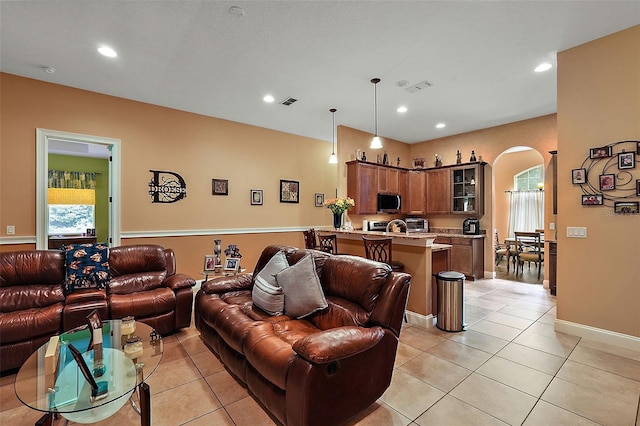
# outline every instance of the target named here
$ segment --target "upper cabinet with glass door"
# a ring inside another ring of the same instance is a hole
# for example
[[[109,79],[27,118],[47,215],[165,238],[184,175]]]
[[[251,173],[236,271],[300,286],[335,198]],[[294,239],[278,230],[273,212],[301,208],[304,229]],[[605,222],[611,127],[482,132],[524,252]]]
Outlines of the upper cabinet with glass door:
[[[483,195],[484,177],[484,163],[477,164],[451,168],[452,199],[452,214],[463,214],[482,215],[484,212],[484,199]]]

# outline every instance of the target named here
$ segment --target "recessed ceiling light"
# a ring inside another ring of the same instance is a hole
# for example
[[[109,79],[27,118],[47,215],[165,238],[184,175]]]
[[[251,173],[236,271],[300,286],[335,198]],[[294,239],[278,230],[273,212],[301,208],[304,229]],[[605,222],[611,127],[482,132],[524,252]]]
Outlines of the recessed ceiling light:
[[[269,103],[270,103],[274,102],[275,98],[271,95],[267,95],[263,97],[263,101]]]
[[[400,113],[404,113],[408,111],[406,110],[408,110],[406,106],[401,106],[397,108],[397,112]]]
[[[56,69],[52,67],[44,66],[42,68],[45,73],[51,74],[55,73]]]
[[[543,63],[539,65],[533,70],[536,72],[543,72],[548,70],[552,68],[552,64],[548,63]]]
[[[111,48],[107,46],[102,46],[97,50],[103,55],[112,58],[117,57],[117,53]]]
[[[233,6],[229,8],[229,14],[233,15],[237,17],[241,17],[245,15],[245,12],[243,8],[237,6]]]
[[[446,124],[444,123],[437,123],[435,127],[439,129],[446,127]]]

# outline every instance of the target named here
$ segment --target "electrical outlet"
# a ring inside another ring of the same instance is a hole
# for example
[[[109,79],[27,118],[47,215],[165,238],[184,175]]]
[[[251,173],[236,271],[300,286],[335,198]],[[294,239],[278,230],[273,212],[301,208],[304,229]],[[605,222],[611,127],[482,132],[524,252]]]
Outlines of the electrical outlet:
[[[9,235],[15,235],[15,226],[9,225],[6,228],[6,234]]]
[[[555,224],[556,223],[552,222],[550,223],[549,224],[549,229],[551,230],[555,230]]]
[[[587,238],[587,228],[585,227],[567,227],[567,237],[572,238]]]

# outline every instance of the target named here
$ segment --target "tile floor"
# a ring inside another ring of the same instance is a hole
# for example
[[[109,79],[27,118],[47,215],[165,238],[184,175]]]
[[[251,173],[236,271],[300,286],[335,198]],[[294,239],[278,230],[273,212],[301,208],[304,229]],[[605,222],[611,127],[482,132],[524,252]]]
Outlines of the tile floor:
[[[467,331],[453,334],[406,324],[402,332],[391,386],[380,399],[350,424],[359,425],[638,425],[640,390],[640,353],[554,332],[555,300],[541,285],[495,279],[469,282],[465,285]],[[165,353],[161,364],[148,380],[152,393],[152,425],[274,425],[273,421],[231,376],[200,340],[194,327],[165,338]],[[25,407],[15,398],[13,388],[14,374],[0,378],[0,425],[33,425],[40,414]],[[128,405],[102,424],[123,426],[139,424],[139,418]]]

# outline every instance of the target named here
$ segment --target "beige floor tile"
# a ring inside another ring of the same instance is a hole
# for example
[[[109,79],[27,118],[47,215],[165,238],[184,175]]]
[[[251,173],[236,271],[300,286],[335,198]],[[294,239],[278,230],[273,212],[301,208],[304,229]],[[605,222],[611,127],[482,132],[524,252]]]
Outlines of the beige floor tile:
[[[463,294],[464,295],[464,299],[465,301],[473,299],[481,296],[485,294],[485,292],[481,291],[471,290],[465,287]]]
[[[190,421],[184,423],[184,425],[193,426],[209,426],[213,425],[218,426],[235,426],[235,424],[231,418],[228,414],[223,408],[219,408],[219,409]]]
[[[486,320],[504,325],[522,330],[526,329],[534,323],[534,321],[516,316],[510,315],[500,312],[495,312],[486,317]]]
[[[23,405],[17,397],[15,393],[14,385],[16,374],[11,374],[13,375],[7,376],[7,380],[3,381],[4,385],[0,386],[0,410],[4,411],[19,407]]]
[[[537,303],[528,302],[523,298],[509,305],[517,308],[521,308],[531,310],[543,314],[547,312],[552,306],[552,305]]]
[[[556,425],[560,426],[564,425],[569,426],[597,426],[598,424],[583,417],[541,400],[540,399],[523,424],[524,426]]]
[[[198,370],[189,358],[180,359],[159,365],[155,372],[145,381],[150,385],[151,394],[153,395],[202,378]]]
[[[513,343],[510,343],[497,353],[497,356],[529,367],[554,376],[566,360],[565,359],[539,350]]]
[[[394,367],[396,368],[423,353],[424,352],[402,342],[399,342],[398,345]]]
[[[475,317],[483,318],[489,315],[495,311],[493,310],[471,305],[465,303],[465,316],[467,316],[471,315]]]
[[[225,370],[204,378],[211,387],[218,398],[224,406],[226,406],[249,396],[249,393],[246,387],[244,386],[229,373]]]
[[[585,346],[578,345],[574,350],[569,357],[571,360],[595,367],[618,375],[640,381],[640,361],[590,348]]]
[[[610,395],[615,395],[619,398],[632,402],[638,402],[640,397],[640,382],[617,375],[594,367],[568,360],[559,371],[556,377],[592,390],[598,391]]]
[[[475,373],[466,379],[449,394],[511,425],[520,425],[524,420],[537,401],[537,399],[525,393]]]
[[[224,370],[224,366],[220,360],[210,351],[204,351],[191,356],[191,359],[198,369],[203,377],[209,376],[209,375],[217,373]]]
[[[424,353],[403,365],[393,372],[401,371],[419,379],[445,392],[449,392],[452,389],[471,373],[471,371],[428,353]]]
[[[425,351],[445,340],[445,339],[435,335],[420,327],[415,326],[402,331],[400,335],[400,342],[408,345],[420,350]]]
[[[537,322],[542,323],[553,325],[555,324],[556,317],[555,313],[551,313],[547,312],[547,313],[540,317],[537,321]]]
[[[565,358],[569,356],[576,345],[579,338],[574,336],[570,336],[558,332],[556,336],[550,337],[535,333],[530,329],[528,329],[517,337],[513,342],[558,356]]]
[[[465,302],[465,306],[474,306],[478,307],[492,311],[495,311],[507,306],[507,303],[483,299],[480,297],[478,297]]]
[[[235,425],[260,426],[275,426],[276,424],[271,418],[252,397],[247,397],[233,403],[225,407],[225,408],[232,419]]]
[[[476,370],[477,373],[509,386],[538,398],[546,388],[553,378],[553,376],[514,362],[498,357],[493,357]]]
[[[209,349],[202,341],[199,335],[192,335],[180,340],[180,342],[185,350],[190,354],[188,355],[194,355],[201,352],[205,351],[209,351]]]
[[[183,358],[188,358],[189,355],[180,342],[176,339],[169,342],[163,339],[164,349],[163,351],[161,363],[171,362]]]
[[[485,319],[476,323],[469,327],[469,329],[502,339],[511,341],[520,334],[522,330],[504,325],[489,321]]]
[[[481,426],[504,426],[506,423],[460,400],[449,395],[447,395],[440,400],[419,417],[415,420],[415,424],[427,426],[435,425],[464,426],[468,425]]]
[[[194,419],[221,408],[221,404],[212,392],[204,379],[201,379],[160,393],[153,396],[151,400],[152,405],[153,425],[158,426],[166,425],[171,426],[181,424]]]
[[[404,416],[414,420],[417,417],[445,395],[445,393],[411,375],[399,370],[394,370],[391,384],[382,396],[380,400]]]
[[[540,312],[519,307],[515,307],[510,305],[499,310],[498,312],[505,314],[514,316],[534,321],[538,319],[545,314]],[[554,318],[555,321],[555,315]]]
[[[458,342],[489,353],[494,354],[508,344],[508,340],[501,339],[482,333],[472,330],[467,330],[460,333],[456,333],[449,339],[452,341]]]
[[[638,361],[640,361],[640,349],[636,351],[618,346],[613,345],[595,341],[584,338],[580,340],[579,346],[594,349],[611,354]]]
[[[634,426],[636,420],[638,401],[632,403],[618,398],[614,395],[608,395],[600,391],[586,388],[559,378],[555,378],[543,394],[541,399],[545,401],[598,423],[610,425],[625,425]]]
[[[493,291],[483,295],[478,298],[478,300],[489,301],[503,304],[506,306],[513,303],[518,300],[511,297],[507,297],[496,292],[497,291]]]
[[[491,354],[454,341],[447,340],[429,350],[428,352],[441,358],[460,366],[470,370],[474,370],[488,360],[493,355]]]
[[[410,424],[411,420],[399,413],[388,405],[378,401],[373,404],[353,419],[346,423],[346,426],[376,426],[380,425],[391,426],[405,426]]]
[[[43,413],[30,409],[23,405],[5,411],[4,407],[1,407],[2,411],[0,413],[0,425],[18,425],[20,426],[25,425],[33,425],[42,417]]]

